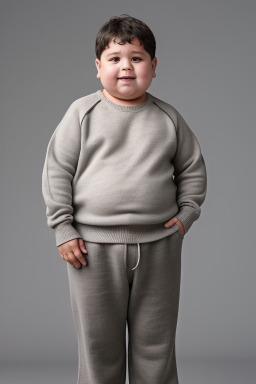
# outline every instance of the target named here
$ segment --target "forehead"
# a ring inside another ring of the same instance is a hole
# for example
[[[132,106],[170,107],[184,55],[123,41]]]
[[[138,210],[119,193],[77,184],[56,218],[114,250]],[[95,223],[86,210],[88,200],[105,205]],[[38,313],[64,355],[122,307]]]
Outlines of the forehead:
[[[120,44],[119,45],[117,37],[116,39],[114,38],[110,41],[108,45],[102,53],[105,55],[106,55],[110,54],[114,52],[116,53],[120,53],[123,51],[133,51],[137,53],[144,53],[146,52],[142,44],[141,46],[138,38],[136,37],[130,42],[132,43],[127,42],[123,44]]]

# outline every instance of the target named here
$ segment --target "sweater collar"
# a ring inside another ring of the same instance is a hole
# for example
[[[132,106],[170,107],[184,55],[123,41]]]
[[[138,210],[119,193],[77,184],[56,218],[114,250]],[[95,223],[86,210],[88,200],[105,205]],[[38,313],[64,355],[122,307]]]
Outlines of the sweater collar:
[[[140,104],[131,106],[128,106],[115,103],[105,97],[102,92],[102,89],[100,89],[96,91],[96,93],[100,98],[102,100],[110,106],[115,109],[120,111],[127,112],[138,112],[148,107],[152,102],[152,95],[148,92],[146,92],[146,97],[145,101]]]

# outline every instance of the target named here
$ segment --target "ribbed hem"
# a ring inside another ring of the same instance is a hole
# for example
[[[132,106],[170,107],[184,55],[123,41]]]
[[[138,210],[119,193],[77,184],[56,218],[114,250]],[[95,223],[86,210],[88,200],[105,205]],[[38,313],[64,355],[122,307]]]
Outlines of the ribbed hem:
[[[179,230],[179,226],[175,224],[169,228],[165,228],[163,223],[159,224],[147,225],[127,225],[105,226],[100,226],[83,224],[75,223],[75,227],[85,241],[95,242],[100,243],[140,243],[151,242],[163,238],[172,234]]]

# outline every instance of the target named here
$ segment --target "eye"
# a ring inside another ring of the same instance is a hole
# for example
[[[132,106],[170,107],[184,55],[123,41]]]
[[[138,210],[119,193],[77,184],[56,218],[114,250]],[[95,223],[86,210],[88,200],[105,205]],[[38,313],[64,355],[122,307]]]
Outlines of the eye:
[[[115,60],[119,60],[119,57],[114,57],[109,60],[115,62],[117,61]],[[136,60],[134,61],[139,61],[143,60],[139,57],[135,57],[131,58]]]
[[[114,61],[116,59],[120,59],[118,57],[114,57],[110,59],[110,61]]]

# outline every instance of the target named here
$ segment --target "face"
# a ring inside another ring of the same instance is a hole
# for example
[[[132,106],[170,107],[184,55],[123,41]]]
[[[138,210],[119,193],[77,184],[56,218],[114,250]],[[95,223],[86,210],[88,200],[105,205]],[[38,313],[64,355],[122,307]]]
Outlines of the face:
[[[98,71],[97,76],[101,81],[104,88],[103,93],[106,98],[116,103],[124,105],[136,105],[142,103],[146,98],[146,91],[150,85],[153,77],[156,77],[155,70],[157,63],[156,56],[152,61],[150,55],[140,44],[138,38],[134,38],[131,44],[127,42],[125,44],[121,45],[114,41],[114,39],[110,42],[109,47],[102,52],[100,60],[96,59],[95,63]],[[131,79],[121,79],[126,76],[127,77],[131,77]]]

